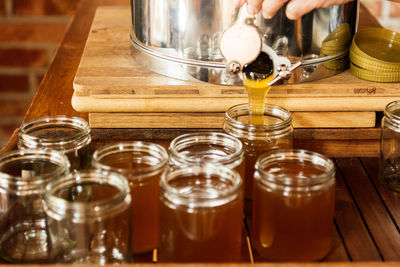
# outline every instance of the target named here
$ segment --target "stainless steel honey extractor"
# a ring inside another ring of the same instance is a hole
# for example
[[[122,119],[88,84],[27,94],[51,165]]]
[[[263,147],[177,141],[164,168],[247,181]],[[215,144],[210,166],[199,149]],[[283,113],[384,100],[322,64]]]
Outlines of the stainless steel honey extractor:
[[[180,79],[201,81],[218,84],[237,85],[241,84],[241,80],[227,70],[219,49],[219,38],[222,32],[236,21],[240,10],[235,7],[232,0],[131,0],[132,22],[131,34],[132,54],[139,64],[155,72]],[[341,72],[347,68],[347,64],[343,64],[343,59],[347,57],[351,38],[357,28],[359,0],[345,4],[316,9],[294,21],[287,19],[284,5],[272,19],[265,19],[259,14],[252,23],[258,28],[264,43],[270,46],[280,55],[286,56],[293,62],[301,61],[301,67],[296,69],[287,83],[297,83],[319,79],[331,76]]]

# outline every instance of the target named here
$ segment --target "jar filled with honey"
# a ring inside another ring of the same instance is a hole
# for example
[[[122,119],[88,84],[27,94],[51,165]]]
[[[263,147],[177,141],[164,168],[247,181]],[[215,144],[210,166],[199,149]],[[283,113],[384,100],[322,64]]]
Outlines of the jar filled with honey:
[[[384,117],[382,118],[381,129],[380,157],[379,174],[379,178],[382,183],[387,188],[394,191],[400,192],[400,101],[395,101],[388,104],[385,109]]]
[[[44,196],[46,186],[50,181],[59,179],[69,172],[69,162],[65,155],[57,151],[44,149],[26,149],[22,150],[16,150],[5,153],[0,156],[0,257],[4,260],[15,264],[28,263],[55,263],[56,259],[50,254],[51,250],[48,242],[49,238],[48,234],[47,223],[42,200]]]
[[[163,174],[160,184],[160,245],[158,250],[159,262],[238,262],[241,258],[243,205],[242,183],[239,173],[224,166],[207,164],[171,168]]]
[[[77,117],[59,115],[57,116],[47,116],[34,119],[26,122],[20,127],[18,145],[19,148],[45,148],[57,150],[65,154],[68,158],[71,165],[70,169],[82,169],[86,168],[89,162],[91,137],[90,134],[90,128],[88,124],[84,119]]]
[[[263,153],[274,149],[283,148],[292,148],[293,131],[291,115],[289,111],[281,107],[275,105],[267,104],[264,105],[261,124],[252,124],[250,121],[250,112],[248,104],[239,104],[228,109],[225,116],[225,120],[223,126],[224,131],[242,141],[243,145],[245,161],[245,175],[244,179],[245,183],[245,198],[252,198],[252,187],[254,172],[254,168],[257,158]]]
[[[253,216],[251,232],[252,243],[256,250],[263,258],[273,261],[313,261],[322,259],[329,251],[331,246],[334,226],[333,222],[335,195],[335,169],[334,164],[331,160],[320,154],[304,150],[278,150],[264,154],[257,160],[253,196]]]
[[[131,142],[127,141],[106,145],[96,150],[93,155],[92,162],[93,167],[102,170],[116,172],[125,176],[129,183],[130,190],[132,197],[132,204],[131,208],[132,216],[132,251],[134,254],[145,253],[157,248],[159,239],[159,189],[160,177],[168,163],[168,154],[166,150],[158,144],[147,142],[135,141]]]
[[[128,262],[130,258],[130,210],[131,198],[127,181],[123,176],[116,173],[94,170],[76,171],[49,183],[46,187],[44,198],[44,205],[47,218],[47,224],[49,235],[49,254],[56,258],[58,263],[68,263],[77,264],[81,263],[101,265]]]
[[[190,133],[181,135],[172,140],[169,147],[170,161],[172,165],[180,166],[205,163],[211,163],[217,165],[222,165],[235,170],[240,174],[243,179],[244,175],[243,146],[239,139],[228,134],[212,132],[210,133]]]

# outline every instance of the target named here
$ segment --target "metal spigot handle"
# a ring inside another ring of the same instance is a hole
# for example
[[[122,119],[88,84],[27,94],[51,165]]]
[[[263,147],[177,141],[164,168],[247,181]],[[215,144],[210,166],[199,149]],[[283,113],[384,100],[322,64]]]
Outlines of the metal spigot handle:
[[[292,71],[294,70],[302,64],[303,63],[299,61],[293,64],[289,64],[291,65],[288,67],[285,65],[279,66],[277,70],[277,74],[275,78],[267,84],[270,86],[274,85],[277,82],[281,80],[288,80],[291,76]]]
[[[267,84],[270,86],[281,80],[286,80],[290,78],[291,74],[291,72],[302,64],[301,62],[297,62],[293,64],[290,61],[287,57],[277,55],[277,53],[269,46],[264,44],[261,51],[269,55],[269,56],[272,60],[274,65],[274,74],[275,78]]]

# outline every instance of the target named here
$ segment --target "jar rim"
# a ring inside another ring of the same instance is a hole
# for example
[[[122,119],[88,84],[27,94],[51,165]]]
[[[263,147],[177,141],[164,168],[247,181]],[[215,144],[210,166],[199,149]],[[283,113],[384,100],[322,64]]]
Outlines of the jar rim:
[[[21,149],[9,151],[1,155],[0,156],[0,169],[2,165],[17,161],[24,160],[34,161],[37,160],[46,160],[57,165],[57,169],[49,173],[32,176],[36,179],[27,179],[21,176],[14,176],[0,171],[0,187],[5,187],[9,190],[20,193],[24,192],[24,193],[28,192],[34,193],[38,190],[40,191],[44,190],[44,185],[48,183],[51,179],[57,178],[69,172],[70,163],[67,157],[59,151],[41,148],[34,148],[30,149]]]
[[[86,120],[82,118],[74,116],[58,115],[51,116],[44,116],[27,121],[22,124],[19,130],[19,139],[18,146],[20,147],[25,146],[30,148],[39,147],[48,147],[53,149],[62,150],[64,152],[68,152],[72,150],[78,149],[90,143],[91,142],[90,131],[90,127]],[[38,137],[31,134],[34,132],[48,128],[55,127],[60,127],[60,126],[77,130],[79,130],[71,136],[59,136],[51,138],[43,137]]]
[[[94,168],[107,171],[115,172],[126,175],[128,179],[131,179],[130,173],[133,172],[135,173],[134,177],[139,179],[151,176],[161,171],[166,165],[168,163],[169,157],[167,152],[162,146],[155,143],[140,141],[123,141],[125,142],[120,142],[108,144],[98,149],[93,153],[92,160],[92,164]],[[127,152],[138,152],[143,154],[147,153],[153,158],[157,159],[157,163],[153,165],[147,165],[144,167],[139,168],[135,168],[134,170],[122,168],[118,168],[114,167],[101,163],[102,159],[109,156],[114,155],[121,153],[125,153]]]
[[[161,194],[172,203],[176,205],[188,206],[192,208],[203,207],[213,207],[222,205],[227,203],[233,199],[237,198],[238,194],[242,193],[241,187],[242,185],[242,180],[240,175],[233,169],[220,165],[216,165],[209,163],[204,164],[200,164],[183,167],[172,167],[168,170],[164,171],[160,180],[160,184]],[[210,179],[217,176],[226,181],[230,181],[231,186],[225,190],[212,195],[201,196],[197,195],[189,194],[186,191],[182,192],[177,188],[171,185],[170,182],[178,177],[195,178],[192,176],[200,176],[206,179]]]
[[[239,133],[246,133],[249,137],[265,135],[267,131],[269,136],[272,132],[276,131],[280,133],[290,127],[291,129],[292,121],[292,117],[290,111],[280,106],[266,103],[264,106],[264,116],[266,115],[279,118],[281,121],[276,123],[270,124],[263,124],[261,125],[245,123],[237,120],[236,118],[242,116],[248,116],[250,113],[249,107],[247,103],[241,103],[243,104],[238,104],[231,107],[225,112],[224,129],[225,131],[237,137],[243,136]]]
[[[325,156],[319,153],[302,149],[279,149],[267,152],[261,155],[256,162],[255,167],[257,174],[255,178],[261,181],[265,180],[277,184],[285,186],[307,187],[325,183],[333,178],[335,174],[335,166],[332,160]],[[286,174],[271,174],[265,167],[272,163],[285,162],[307,163],[317,165],[324,168],[325,172],[320,174],[313,174],[305,179],[296,179],[288,177]]]
[[[131,200],[129,184],[125,177],[117,173],[95,170],[81,170],[72,172],[60,179],[54,180],[47,184],[44,196],[44,200],[46,213],[52,217],[59,220],[63,218],[66,215],[72,216],[72,220],[75,222],[82,222],[86,220],[96,220],[96,218],[106,218],[116,213],[122,205],[124,207],[130,204]],[[108,185],[118,189],[118,193],[109,198],[90,202],[76,202],[73,200],[69,200],[55,195],[60,189],[75,185],[78,186],[87,183],[93,183],[97,184]]]
[[[228,134],[215,132],[208,132],[204,133],[189,133],[180,135],[172,140],[169,146],[168,150],[170,154],[171,158],[177,161],[181,164],[199,164],[204,161],[216,164],[234,164],[233,168],[240,164],[243,159],[243,145],[241,141],[235,137]],[[193,147],[200,144],[215,145],[219,145],[227,147],[234,149],[234,152],[224,156],[217,159],[209,159],[205,160],[200,157],[192,158],[194,157],[188,157],[183,153],[181,151],[187,148]],[[240,159],[240,162],[237,160]]]
[[[392,112],[396,111],[400,111],[400,100],[396,100],[391,102],[386,105],[384,113],[385,117],[387,118],[393,123],[400,126],[400,112],[399,115],[398,115]]]

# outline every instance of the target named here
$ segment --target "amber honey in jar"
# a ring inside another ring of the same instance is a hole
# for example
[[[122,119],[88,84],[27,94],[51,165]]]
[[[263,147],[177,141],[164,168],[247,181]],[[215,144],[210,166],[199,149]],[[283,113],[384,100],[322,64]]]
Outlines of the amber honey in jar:
[[[262,118],[262,124],[250,124],[250,112],[248,104],[240,104],[232,107],[227,110],[223,127],[226,133],[236,137],[241,140],[243,144],[245,168],[245,197],[251,200],[253,186],[254,168],[257,158],[265,152],[275,149],[279,149],[292,148],[293,131],[291,115],[289,111],[281,107],[275,105],[267,104],[264,105],[264,112]]]
[[[322,259],[330,250],[332,241],[335,194],[335,169],[332,161],[320,154],[304,150],[277,150],[277,151],[264,154],[257,160],[253,197],[253,216],[251,232],[252,243],[258,253],[265,259],[275,261],[313,261]]]
[[[97,170],[77,171],[47,184],[44,199],[45,210],[47,217],[47,227],[49,235],[49,254],[56,258],[58,263],[71,263],[76,264],[83,263],[100,265],[129,262],[131,253],[130,242],[130,211],[131,197],[127,180],[120,174]]]
[[[173,165],[179,166],[206,163],[211,163],[217,165],[222,165],[235,170],[239,173],[242,178],[244,177],[244,161],[243,146],[240,140],[232,136],[225,133],[209,132],[207,133],[190,133],[181,135],[172,140],[169,147],[170,163]]]
[[[224,166],[207,164],[186,166],[182,168],[176,167],[172,168],[163,174],[160,184],[160,246],[158,250],[159,262],[240,262],[241,256],[243,206],[242,183],[239,173]]]
[[[159,145],[154,143],[137,141],[131,142],[122,142],[110,144],[102,147],[96,150],[93,155],[92,164],[95,168],[119,173],[125,176],[128,180],[132,197],[132,252],[135,254],[148,252],[158,247],[159,237],[159,188],[160,176],[168,162],[168,155],[165,149]]]
[[[65,154],[68,158],[71,165],[70,169],[83,169],[87,168],[90,161],[90,142],[91,144],[90,128],[88,124],[84,119],[77,117],[59,115],[57,116],[46,116],[34,119],[26,122],[20,127],[19,131],[18,148],[45,148],[57,150]]]

